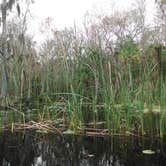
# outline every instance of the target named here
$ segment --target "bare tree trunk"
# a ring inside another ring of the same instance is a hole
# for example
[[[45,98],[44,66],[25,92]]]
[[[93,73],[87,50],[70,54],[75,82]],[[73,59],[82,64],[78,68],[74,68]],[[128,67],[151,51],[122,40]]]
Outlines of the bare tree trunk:
[[[1,82],[2,80],[1,87],[1,95],[0,97],[2,102],[2,100],[4,101],[6,99],[7,95],[7,78],[6,63],[7,63],[6,56],[7,56],[6,53],[7,55],[6,44],[6,37],[7,39],[6,32],[6,16],[7,8],[7,4],[6,0],[3,0],[1,7],[2,15],[2,53],[1,51],[2,57],[1,55],[2,59],[2,78]]]

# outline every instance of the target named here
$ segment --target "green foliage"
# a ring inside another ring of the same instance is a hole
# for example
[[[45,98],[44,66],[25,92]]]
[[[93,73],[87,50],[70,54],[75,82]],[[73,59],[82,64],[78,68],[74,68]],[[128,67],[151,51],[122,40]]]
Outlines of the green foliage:
[[[138,56],[138,54],[139,50],[137,45],[132,39],[128,39],[124,41],[120,44],[120,46],[118,52],[119,52],[118,55],[123,57],[127,57],[136,56],[134,57]]]
[[[68,53],[72,50],[56,50],[61,57],[51,57],[38,63],[26,46],[24,51],[30,54],[21,54],[19,48],[16,48],[14,57],[10,59],[7,68],[9,87],[9,98],[11,103],[16,105],[19,111],[26,111],[28,106],[37,117],[32,117],[37,121],[52,121],[58,126],[65,126],[67,132],[74,131],[75,134],[81,128],[86,128],[86,125],[93,124],[89,127],[96,128],[101,128],[108,129],[109,134],[122,134],[129,135],[133,132],[136,132],[136,135],[144,135],[146,133],[154,134],[152,130],[153,127],[158,135],[163,136],[165,128],[165,114],[159,112],[159,116],[154,125],[151,116],[156,105],[158,109],[162,106],[162,109],[165,110],[166,104],[166,94],[164,93],[166,88],[165,71],[165,58],[166,52],[164,47],[153,45],[148,46],[143,53],[139,51],[138,46],[133,40],[129,39],[121,43],[116,55],[110,55],[100,46],[86,46],[84,49],[84,55],[81,56],[77,53],[73,52],[73,57]],[[161,66],[159,65],[155,50],[161,50],[160,54]],[[144,110],[148,110],[146,114],[152,113],[146,117]],[[11,115],[10,122],[14,120]],[[3,71],[0,71],[1,76]],[[39,132],[46,132],[44,131],[36,131]],[[148,125],[146,122],[148,118]]]

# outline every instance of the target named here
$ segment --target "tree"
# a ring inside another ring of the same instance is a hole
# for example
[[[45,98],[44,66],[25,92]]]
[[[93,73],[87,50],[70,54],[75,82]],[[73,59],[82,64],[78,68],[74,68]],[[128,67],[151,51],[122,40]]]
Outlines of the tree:
[[[156,0],[157,6],[158,4],[159,12],[161,19],[166,21],[166,0]]]
[[[166,46],[166,35],[165,37],[166,29],[166,0],[156,0],[157,8],[157,17],[156,21],[157,19],[157,24],[159,31],[159,35],[160,39],[159,37],[160,44],[162,44]]]
[[[18,13],[18,16],[20,16],[20,7],[18,1],[20,0],[3,0],[1,4],[1,8],[0,9],[1,9],[2,21],[2,40],[1,53],[0,51],[1,55],[2,67],[1,86],[1,90],[0,99],[1,102],[4,101],[6,102],[7,92],[7,61],[8,57],[7,52],[7,15],[9,10],[10,12],[15,4],[16,4],[16,8]]]

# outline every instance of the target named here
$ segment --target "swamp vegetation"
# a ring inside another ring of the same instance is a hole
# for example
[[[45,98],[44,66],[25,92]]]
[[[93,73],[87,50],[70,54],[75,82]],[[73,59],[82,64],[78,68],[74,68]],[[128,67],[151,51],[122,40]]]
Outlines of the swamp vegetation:
[[[85,135],[94,136],[128,135],[139,137],[152,137],[163,138],[166,133],[166,65],[165,28],[164,24],[158,24],[151,28],[145,25],[142,8],[139,5],[138,8],[123,13],[118,12],[113,15],[100,17],[98,21],[85,24],[84,31],[80,31],[78,27],[68,28],[60,31],[51,28],[51,22],[49,18],[46,21],[44,27],[46,33],[51,33],[51,37],[46,39],[39,48],[36,47],[32,37],[26,34],[25,21],[25,16],[20,15],[19,19],[8,21],[5,34],[5,46],[3,39],[1,42],[1,49],[5,49],[6,53],[5,62],[1,59],[2,68],[0,71],[1,87],[4,86],[3,76],[5,71],[6,77],[6,86],[7,92],[5,99],[1,97],[0,116],[0,127],[3,131],[7,129],[13,131],[29,129],[41,133],[49,133]]]

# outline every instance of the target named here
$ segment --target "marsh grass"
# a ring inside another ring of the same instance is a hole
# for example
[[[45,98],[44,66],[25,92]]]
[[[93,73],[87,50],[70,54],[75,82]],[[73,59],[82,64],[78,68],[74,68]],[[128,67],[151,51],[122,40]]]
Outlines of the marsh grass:
[[[157,134],[161,137],[165,136],[166,124],[166,118],[165,114],[166,108],[166,82],[164,72],[164,68],[160,69],[158,63],[151,53],[144,55],[124,56],[122,51],[117,56],[107,55],[100,45],[96,48],[86,48],[84,56],[77,54],[72,57],[69,54],[63,42],[60,42],[60,49],[61,57],[49,58],[38,64],[33,56],[23,56],[18,52],[10,62],[8,65],[8,87],[9,91],[8,96],[9,102],[22,114],[18,114],[17,119],[21,125],[23,122],[23,114],[27,115],[27,110],[31,110],[31,114],[37,116],[32,118],[39,122],[48,121],[52,121],[54,123],[59,122],[58,127],[62,126],[66,126],[70,129],[76,132],[77,130],[86,128],[88,123],[92,123],[91,128],[98,129],[102,128],[103,130],[107,129],[109,134],[115,134],[122,133],[127,135],[130,133],[134,133],[138,135],[153,135]],[[12,112],[9,116],[9,122],[11,125],[14,121]],[[155,113],[155,107],[160,111]],[[99,125],[99,122],[104,122],[102,126]],[[163,73],[159,71],[163,69]],[[144,110],[148,110],[146,114]]]

